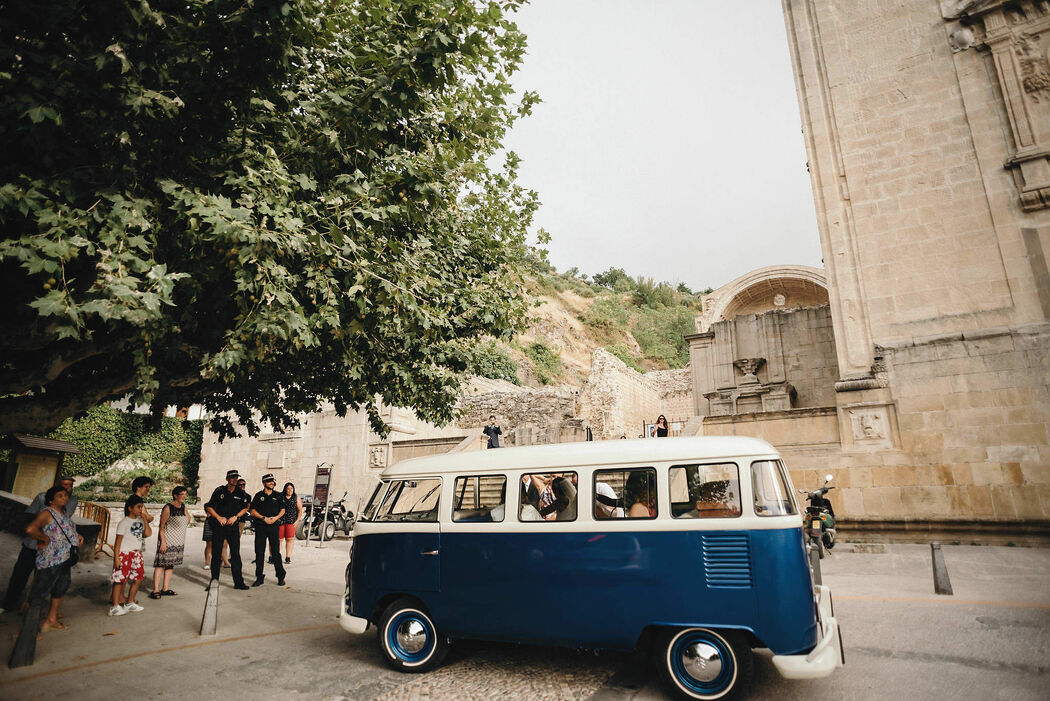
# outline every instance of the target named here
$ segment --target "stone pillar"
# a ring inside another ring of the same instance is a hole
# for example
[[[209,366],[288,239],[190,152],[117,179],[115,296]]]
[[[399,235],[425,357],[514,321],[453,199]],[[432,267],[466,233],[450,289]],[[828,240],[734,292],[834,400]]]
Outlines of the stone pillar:
[[[688,335],[684,337],[690,346],[690,363],[692,371],[694,415],[699,416],[705,416],[709,414],[708,400],[704,397],[705,393],[714,391],[715,387],[714,374],[714,355],[713,346],[715,334],[710,332]]]
[[[832,90],[833,68],[824,61],[824,42],[831,40],[821,36],[822,22],[830,22],[833,18],[819,17],[814,0],[782,0],[808,158],[808,164],[815,201],[818,226],[827,277],[831,312],[841,379],[835,388],[841,391],[864,389],[876,386],[873,375],[874,350],[858,262],[857,239]]]

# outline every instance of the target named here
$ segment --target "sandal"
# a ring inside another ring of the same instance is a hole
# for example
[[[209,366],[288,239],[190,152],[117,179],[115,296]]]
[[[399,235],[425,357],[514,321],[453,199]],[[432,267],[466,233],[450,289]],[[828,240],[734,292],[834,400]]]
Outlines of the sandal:
[[[149,594],[149,598],[152,599],[157,600],[162,598],[163,592],[159,591],[155,591]]]
[[[54,630],[59,631],[67,630],[69,626],[59,621],[54,624],[50,624],[46,622],[43,623],[41,627],[41,634]]]
[[[177,596],[177,592],[173,590],[169,589],[165,590],[161,590],[160,595],[165,596]]]

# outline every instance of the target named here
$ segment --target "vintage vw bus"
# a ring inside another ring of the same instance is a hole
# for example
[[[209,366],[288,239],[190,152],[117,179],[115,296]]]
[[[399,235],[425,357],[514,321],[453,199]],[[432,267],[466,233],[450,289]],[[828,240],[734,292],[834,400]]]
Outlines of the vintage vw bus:
[[[651,649],[670,690],[685,699],[725,699],[746,695],[752,672],[751,648],[771,648],[774,664],[785,678],[825,677],[844,662],[829,588],[813,584],[802,532],[802,522],[789,477],[774,447],[760,440],[737,437],[700,437],[592,442],[490,450],[410,459],[389,467],[356,524],[340,614],[341,626],[356,634],[376,625],[381,650],[393,668],[423,672],[441,663],[451,639],[467,638],[598,649]]]

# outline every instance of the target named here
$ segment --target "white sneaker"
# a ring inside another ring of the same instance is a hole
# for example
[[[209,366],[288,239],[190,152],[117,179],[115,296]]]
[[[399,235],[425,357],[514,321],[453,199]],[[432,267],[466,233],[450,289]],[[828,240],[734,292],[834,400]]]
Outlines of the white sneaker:
[[[108,613],[109,616],[120,616],[124,615],[128,612],[124,607],[120,605],[116,605],[111,608]]]
[[[125,612],[140,612],[144,610],[144,607],[141,606],[134,602],[129,602],[124,605]]]

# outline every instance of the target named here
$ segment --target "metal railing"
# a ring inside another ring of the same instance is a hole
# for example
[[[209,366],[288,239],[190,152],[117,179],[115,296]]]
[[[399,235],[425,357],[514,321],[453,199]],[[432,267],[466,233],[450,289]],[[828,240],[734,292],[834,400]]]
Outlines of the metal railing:
[[[100,530],[95,549],[95,554],[105,554],[105,549],[109,547],[109,554],[113,555],[112,545],[108,542],[111,517],[109,510],[105,507],[91,502],[81,501],[78,506],[78,512],[81,517],[94,521],[100,525]]]

